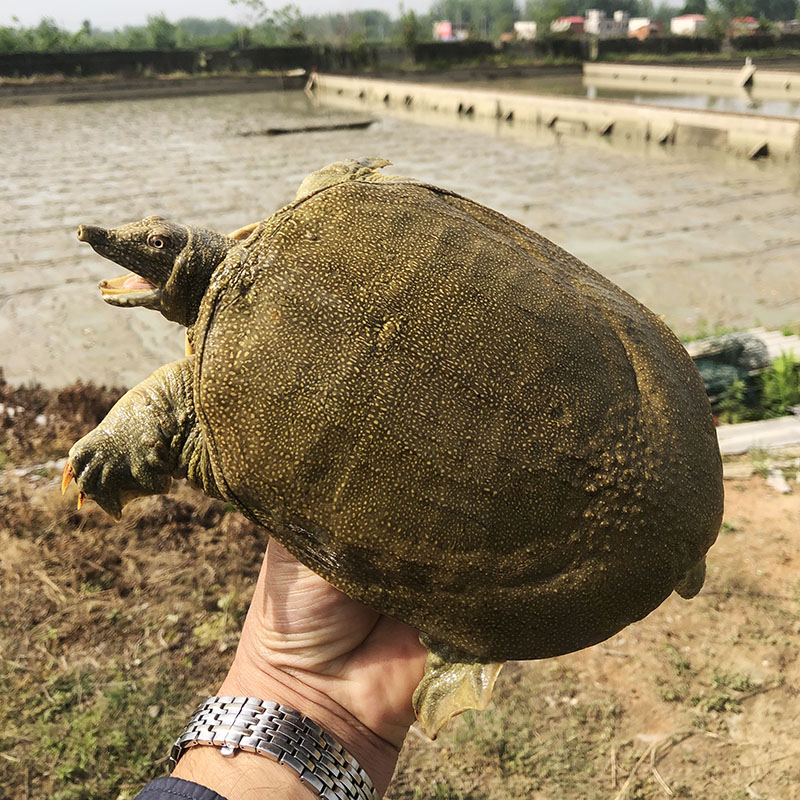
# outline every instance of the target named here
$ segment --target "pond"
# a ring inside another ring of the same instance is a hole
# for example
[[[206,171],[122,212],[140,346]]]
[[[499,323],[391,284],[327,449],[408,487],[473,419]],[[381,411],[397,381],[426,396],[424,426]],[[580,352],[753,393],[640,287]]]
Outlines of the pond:
[[[327,131],[274,137],[237,135],[244,132],[355,118],[310,107],[302,94],[266,93],[8,108],[1,114],[0,192],[0,364],[8,380],[61,385],[80,379],[129,385],[183,352],[183,332],[154,312],[113,308],[102,303],[95,284],[123,272],[77,241],[74,233],[81,222],[112,227],[152,214],[228,232],[269,215],[291,200],[303,176],[327,163],[349,157],[380,156],[395,162],[391,170],[456,190],[535,229],[598,269],[665,318],[680,335],[721,324],[738,327],[760,322],[773,328],[800,319],[800,286],[795,273],[800,254],[800,207],[794,175],[767,165],[733,161],[709,162],[702,153],[624,150],[547,138],[526,140],[498,137],[467,123],[455,128],[422,125],[412,120],[380,118],[364,130]]]

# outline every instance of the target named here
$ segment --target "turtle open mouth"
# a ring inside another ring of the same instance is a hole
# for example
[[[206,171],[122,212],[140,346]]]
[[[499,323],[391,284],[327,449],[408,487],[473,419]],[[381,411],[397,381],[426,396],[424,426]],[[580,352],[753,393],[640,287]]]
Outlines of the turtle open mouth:
[[[98,284],[103,300],[113,306],[160,308],[161,296],[161,289],[146,278],[133,272],[120,277],[102,281]],[[118,232],[91,225],[81,225],[77,228],[77,237],[79,241],[87,243],[100,255],[123,266],[128,266],[137,269],[137,264],[142,262],[142,271],[146,271],[146,255],[141,259],[136,257],[136,241],[130,242],[120,238]]]
[[[151,307],[159,304],[161,291],[148,280],[134,273],[129,274],[116,278],[102,281],[98,284],[103,300],[111,305],[120,306],[146,306]]]

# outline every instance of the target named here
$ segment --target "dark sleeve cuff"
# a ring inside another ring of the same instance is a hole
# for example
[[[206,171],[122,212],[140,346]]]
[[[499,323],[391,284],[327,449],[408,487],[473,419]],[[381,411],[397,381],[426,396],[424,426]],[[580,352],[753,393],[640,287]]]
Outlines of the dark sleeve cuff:
[[[227,799],[208,788],[187,780],[168,777],[163,777],[154,780],[147,784],[133,800],[225,800]]]

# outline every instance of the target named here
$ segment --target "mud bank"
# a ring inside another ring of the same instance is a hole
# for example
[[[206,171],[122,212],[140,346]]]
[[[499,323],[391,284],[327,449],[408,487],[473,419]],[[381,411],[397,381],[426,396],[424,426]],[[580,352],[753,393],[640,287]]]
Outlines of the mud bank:
[[[0,81],[0,107],[143,99],[290,90],[302,89],[305,82],[305,76],[259,75],[230,75],[226,76],[191,77],[158,77],[135,79],[112,77],[100,80],[74,79],[30,81]]]

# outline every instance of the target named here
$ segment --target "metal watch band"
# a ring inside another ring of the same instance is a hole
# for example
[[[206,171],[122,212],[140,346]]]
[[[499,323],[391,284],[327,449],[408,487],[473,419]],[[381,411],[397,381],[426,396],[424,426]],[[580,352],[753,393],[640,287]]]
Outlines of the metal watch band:
[[[214,696],[200,704],[182,733],[173,745],[170,756],[171,771],[188,748],[199,745],[220,747],[222,756],[231,757],[239,750],[260,754],[292,768],[300,778],[326,800],[378,800],[378,795],[368,775],[358,763],[339,743],[312,720],[292,708],[273,702],[250,697]]]

